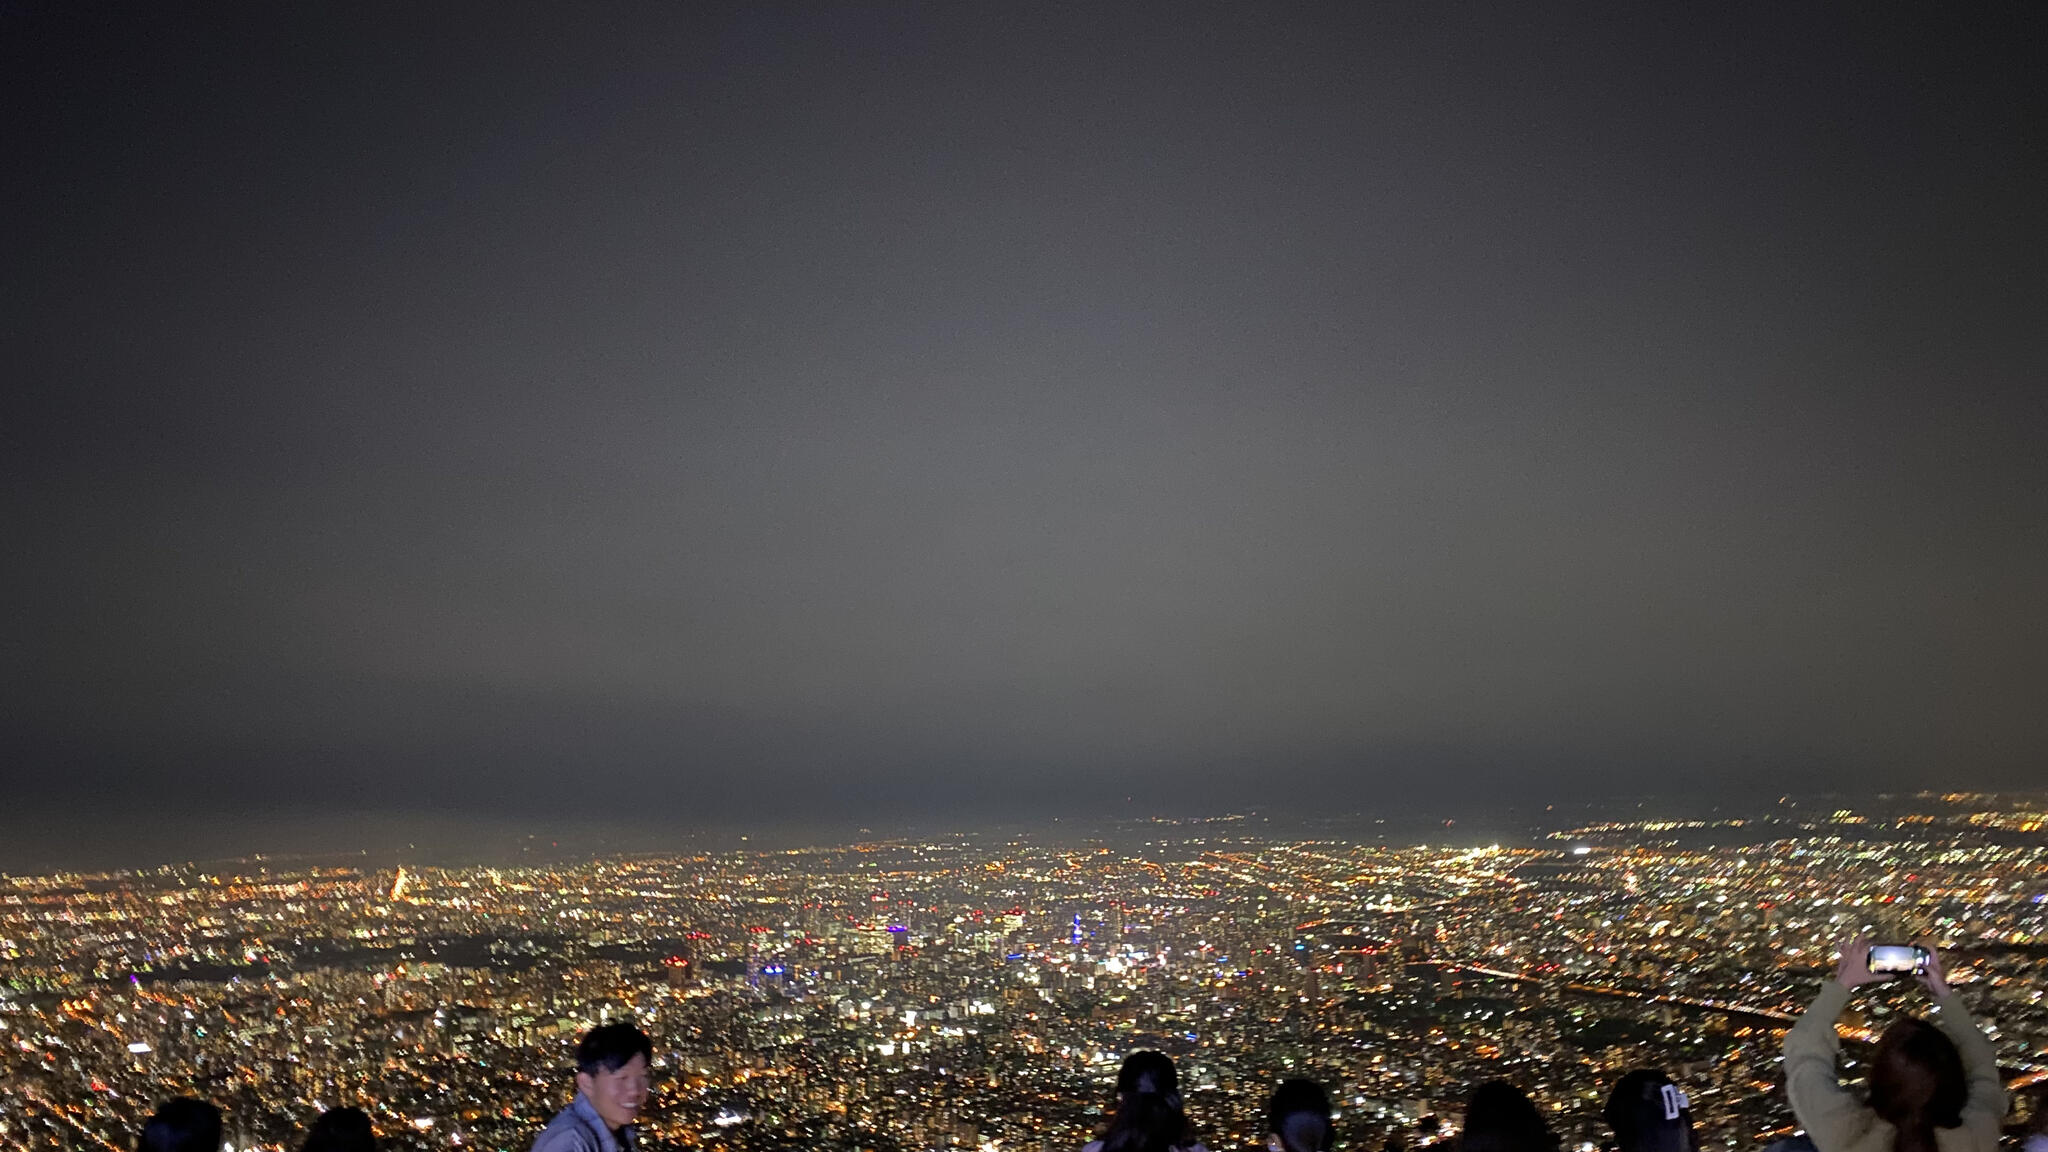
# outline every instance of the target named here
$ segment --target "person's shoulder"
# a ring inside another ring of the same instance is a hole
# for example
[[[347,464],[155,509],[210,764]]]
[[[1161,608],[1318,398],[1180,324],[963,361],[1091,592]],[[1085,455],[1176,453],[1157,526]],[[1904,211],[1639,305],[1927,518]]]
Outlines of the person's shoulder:
[[[531,1147],[531,1152],[600,1152],[600,1147],[593,1135],[575,1114],[573,1104],[559,1111],[542,1130]]]
[[[1981,1115],[1972,1116],[1966,1115],[1964,1124],[1956,1128],[1935,1128],[1936,1152],[1997,1152],[2001,1146],[2001,1126],[1998,1118]],[[1893,1127],[1880,1121],[1872,1129],[1888,1137],[1879,1152],[1893,1152]]]

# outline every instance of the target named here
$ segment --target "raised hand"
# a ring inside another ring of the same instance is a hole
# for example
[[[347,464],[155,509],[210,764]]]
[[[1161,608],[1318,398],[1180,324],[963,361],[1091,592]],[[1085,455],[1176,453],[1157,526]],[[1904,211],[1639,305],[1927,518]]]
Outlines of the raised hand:
[[[1846,988],[1853,989],[1859,986],[1884,980],[1886,975],[1872,973],[1868,967],[1869,941],[1859,933],[1841,946],[1835,980]]]
[[[1931,940],[1915,941],[1921,947],[1925,948],[1928,954],[1928,960],[1924,969],[1916,977],[1929,994],[1938,1000],[1950,994],[1950,987],[1946,981],[1944,967],[1939,952]]]

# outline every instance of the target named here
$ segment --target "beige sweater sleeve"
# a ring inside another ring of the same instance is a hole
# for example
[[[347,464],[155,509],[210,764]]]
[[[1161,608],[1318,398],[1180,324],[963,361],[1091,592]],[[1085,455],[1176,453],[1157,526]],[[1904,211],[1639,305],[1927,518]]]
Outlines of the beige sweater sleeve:
[[[1787,1092],[1797,1119],[1821,1152],[1852,1147],[1867,1133],[1877,1119],[1871,1111],[1841,1086],[1836,1069],[1840,1043],[1834,1024],[1849,997],[1849,990],[1830,978],[1808,1010],[1786,1034],[1784,1062]]]
[[[1963,1063],[1968,1083],[1968,1096],[1963,1112],[1965,1125],[1974,1128],[1987,1126],[1995,1133],[2007,1110],[2007,1097],[1997,1069],[1995,1052],[1989,1040],[1974,1023],[1960,995],[1953,990],[1937,1002],[1938,1012],[1937,1023],[1956,1046]]]

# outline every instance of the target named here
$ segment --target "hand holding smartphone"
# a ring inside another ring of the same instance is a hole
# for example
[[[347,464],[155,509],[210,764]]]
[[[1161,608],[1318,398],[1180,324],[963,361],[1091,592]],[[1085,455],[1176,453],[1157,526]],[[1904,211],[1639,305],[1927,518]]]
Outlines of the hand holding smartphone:
[[[1866,956],[1866,968],[1872,975],[1886,977],[1905,975],[1919,976],[1927,972],[1930,954],[1926,948],[1916,945],[1881,944],[1869,947]]]

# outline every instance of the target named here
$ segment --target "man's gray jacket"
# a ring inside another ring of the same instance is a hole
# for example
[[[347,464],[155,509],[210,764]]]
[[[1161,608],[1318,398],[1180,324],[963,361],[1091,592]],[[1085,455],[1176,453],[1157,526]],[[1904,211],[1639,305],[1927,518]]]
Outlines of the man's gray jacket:
[[[614,1135],[587,1100],[579,1093],[573,1102],[558,1114],[539,1135],[532,1146],[532,1152],[634,1152],[636,1142],[633,1126],[627,1126]]]

